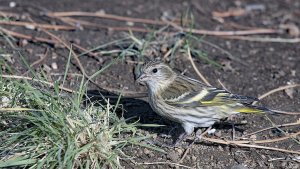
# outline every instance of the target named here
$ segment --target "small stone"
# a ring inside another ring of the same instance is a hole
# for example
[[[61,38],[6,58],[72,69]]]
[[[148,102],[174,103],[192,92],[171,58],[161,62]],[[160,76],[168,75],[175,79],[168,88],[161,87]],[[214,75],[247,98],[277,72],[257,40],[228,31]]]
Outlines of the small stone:
[[[176,148],[175,150],[178,154],[182,154],[183,153],[183,149],[179,148]]]
[[[289,35],[293,37],[299,37],[300,33],[300,31],[297,25],[290,23],[292,24],[284,24],[280,25],[280,28],[286,30]]]
[[[4,96],[3,96],[0,103],[0,108],[3,108],[4,106],[4,108],[8,106],[9,106],[10,99],[8,97]]]
[[[216,131],[216,129],[212,129],[207,132],[209,135],[213,135]]]
[[[59,69],[58,68],[58,66],[56,62],[52,62],[54,63],[51,63],[51,68],[55,70]]]
[[[37,27],[31,24],[27,24],[26,26],[25,24],[25,28],[32,30],[35,30],[36,28]]]
[[[33,52],[33,49],[24,49],[30,54],[34,53]]]
[[[28,45],[28,40],[24,39],[20,41],[20,46],[22,47],[26,47],[24,46]]]
[[[224,151],[223,147],[220,145],[219,144],[218,148],[221,152]]]
[[[253,140],[256,140],[257,138],[257,136],[256,135],[252,135],[249,137]]]
[[[59,56],[55,53],[52,54],[52,59],[55,59]]]
[[[242,119],[241,124],[247,124],[248,123],[247,120],[243,120]]]
[[[16,7],[16,2],[12,1],[9,3],[9,7],[12,8]]]
[[[296,75],[296,70],[291,70],[291,75],[295,77]]]
[[[232,169],[249,169],[245,166],[240,164],[239,165],[235,165],[230,168]]]
[[[127,21],[126,24],[129,26],[134,26],[134,22]]]
[[[295,88],[288,88],[284,90],[287,95],[292,99],[295,97],[293,95],[295,90],[293,89]],[[291,85],[295,83],[292,81],[287,82],[288,85]]]

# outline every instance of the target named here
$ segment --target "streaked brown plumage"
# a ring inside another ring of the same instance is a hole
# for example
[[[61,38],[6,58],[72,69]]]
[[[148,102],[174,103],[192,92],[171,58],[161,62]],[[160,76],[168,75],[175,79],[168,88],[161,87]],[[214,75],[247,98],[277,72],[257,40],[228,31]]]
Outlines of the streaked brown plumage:
[[[188,135],[192,133],[195,127],[210,127],[217,121],[238,113],[255,113],[269,111],[268,109],[251,105],[252,102],[258,100],[255,98],[232,94],[226,90],[213,87],[204,84],[194,79],[181,75],[177,74],[166,64],[160,61],[150,61],[141,67],[141,73],[136,82],[145,82],[148,88],[149,101],[152,109],[160,115],[166,118],[181,124],[185,131],[181,136],[176,143],[178,143]]]

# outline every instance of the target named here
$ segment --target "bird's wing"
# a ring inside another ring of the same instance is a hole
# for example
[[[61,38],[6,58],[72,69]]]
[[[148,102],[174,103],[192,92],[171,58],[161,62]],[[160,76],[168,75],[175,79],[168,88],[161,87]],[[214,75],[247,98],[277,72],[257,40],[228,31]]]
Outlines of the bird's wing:
[[[231,104],[236,103],[249,104],[257,100],[256,98],[245,96],[233,94],[226,90],[212,87],[206,86],[201,83],[192,79],[179,79],[173,83],[162,93],[162,97],[167,104],[180,107],[192,107],[215,106],[219,106]],[[189,85],[182,85],[187,83]]]
[[[184,93],[177,99],[168,99],[164,101],[169,104],[174,105],[182,107],[189,106],[193,107],[204,106],[218,106],[235,103],[251,103],[258,100],[255,98],[245,96],[233,94],[225,90],[216,88],[205,88],[207,89],[203,89],[200,91],[196,91]]]

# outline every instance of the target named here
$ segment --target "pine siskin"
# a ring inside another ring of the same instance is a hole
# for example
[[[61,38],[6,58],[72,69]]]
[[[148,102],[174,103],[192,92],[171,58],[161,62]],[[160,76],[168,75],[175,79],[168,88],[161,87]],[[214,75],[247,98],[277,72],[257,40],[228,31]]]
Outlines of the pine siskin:
[[[142,82],[146,83],[148,89],[149,101],[152,109],[160,115],[170,120],[180,123],[184,129],[185,132],[180,135],[175,144],[176,145],[193,132],[195,127],[211,127],[214,123],[238,113],[253,113],[272,112],[269,109],[252,105],[250,104],[258,99],[251,97],[233,94],[225,90],[206,85],[194,79],[181,75],[177,74],[166,64],[160,61],[150,61],[141,67],[141,73],[136,82],[142,83]]]

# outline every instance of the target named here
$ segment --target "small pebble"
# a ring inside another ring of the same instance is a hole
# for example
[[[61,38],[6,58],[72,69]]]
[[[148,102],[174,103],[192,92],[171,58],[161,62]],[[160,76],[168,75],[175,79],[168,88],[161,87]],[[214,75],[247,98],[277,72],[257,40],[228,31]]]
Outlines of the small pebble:
[[[256,135],[252,135],[249,137],[253,140],[256,140],[257,138],[257,136]]]
[[[248,123],[247,120],[243,120],[242,119],[241,124],[247,124]]]
[[[51,67],[52,69],[57,70],[58,68],[58,66],[56,62],[52,62]]]
[[[230,168],[232,169],[249,169],[245,166],[240,164],[236,165],[235,165]]]
[[[129,26],[134,26],[134,22],[127,21],[126,24]]]
[[[9,7],[12,8],[16,7],[16,2],[12,1],[9,3]]]
[[[183,149],[179,148],[177,148],[175,149],[178,154],[182,154],[183,153]]]
[[[291,70],[291,74],[292,76],[296,76],[296,70]]]
[[[31,24],[27,24],[26,26],[25,24],[25,28],[32,30],[35,30],[36,27],[35,26]]]
[[[52,54],[52,59],[55,59],[59,56],[55,53]]]
[[[10,99],[8,97],[4,96],[3,96],[0,103],[0,108],[6,107],[9,106]]]
[[[24,46],[28,45],[28,40],[24,39],[20,41],[20,46],[22,47],[26,47]]]
[[[207,132],[209,135],[213,135],[216,131],[216,129],[212,129]]]

